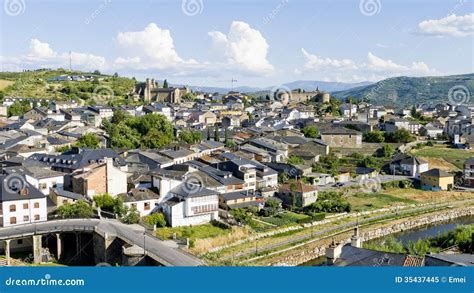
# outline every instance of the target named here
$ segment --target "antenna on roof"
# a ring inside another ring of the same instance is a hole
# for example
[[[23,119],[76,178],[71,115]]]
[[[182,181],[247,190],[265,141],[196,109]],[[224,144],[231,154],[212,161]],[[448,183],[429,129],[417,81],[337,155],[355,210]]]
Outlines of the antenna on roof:
[[[233,78],[231,78],[231,88],[233,90],[234,86],[234,82],[235,83],[238,81]]]

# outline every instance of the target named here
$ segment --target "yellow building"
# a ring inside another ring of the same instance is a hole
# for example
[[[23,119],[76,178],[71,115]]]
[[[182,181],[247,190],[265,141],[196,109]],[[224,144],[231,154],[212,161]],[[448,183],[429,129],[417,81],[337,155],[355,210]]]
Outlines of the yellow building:
[[[431,190],[435,191],[440,190],[448,190],[452,188],[454,184],[454,176],[451,174],[442,170],[435,168],[422,173],[421,174],[421,188],[424,190]]]

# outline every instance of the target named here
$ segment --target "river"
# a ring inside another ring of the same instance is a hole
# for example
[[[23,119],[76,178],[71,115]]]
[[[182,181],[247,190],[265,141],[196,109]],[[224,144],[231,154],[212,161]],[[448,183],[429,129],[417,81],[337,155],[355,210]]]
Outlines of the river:
[[[405,244],[410,241],[414,242],[418,240],[439,235],[450,231],[455,229],[459,225],[474,224],[474,216],[470,216],[466,217],[462,217],[454,219],[449,221],[439,222],[422,227],[417,228],[398,233],[392,234],[395,238]],[[325,256],[322,256],[299,265],[301,266],[318,266],[324,263],[326,259]],[[374,239],[373,241],[378,239]]]

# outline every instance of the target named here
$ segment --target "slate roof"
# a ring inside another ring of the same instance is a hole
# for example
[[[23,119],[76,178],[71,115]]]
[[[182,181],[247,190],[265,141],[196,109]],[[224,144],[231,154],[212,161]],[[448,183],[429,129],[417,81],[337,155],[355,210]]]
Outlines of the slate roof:
[[[0,202],[8,201],[21,200],[25,200],[43,198],[47,197],[36,188],[28,183],[23,175],[18,174],[16,177],[23,182],[27,192],[26,194],[20,194],[20,192],[15,192],[10,185],[12,184],[12,178],[5,175],[0,175]]]
[[[186,198],[190,198],[207,196],[216,195],[218,194],[218,192],[208,189],[199,185],[187,182],[184,182],[171,190],[170,193]]]
[[[423,176],[427,176],[440,177],[452,177],[453,175],[447,172],[437,168],[436,168],[429,170],[420,174]]]
[[[41,164],[53,167],[63,168],[70,169],[79,169],[104,159],[105,158],[114,158],[114,165],[124,166],[126,163],[114,150],[110,149],[97,149],[93,150],[89,149],[84,149],[79,151],[79,153],[74,152],[66,153],[59,155],[40,154],[38,153],[31,155],[25,162],[37,162]]]

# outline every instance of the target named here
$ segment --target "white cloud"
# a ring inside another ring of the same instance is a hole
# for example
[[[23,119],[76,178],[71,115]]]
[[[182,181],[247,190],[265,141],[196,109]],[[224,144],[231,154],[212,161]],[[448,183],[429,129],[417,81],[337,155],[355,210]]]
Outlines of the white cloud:
[[[212,40],[215,48],[219,55],[225,59],[227,64],[233,68],[248,73],[263,74],[267,74],[273,71],[274,68],[267,59],[267,55],[269,46],[266,40],[258,30],[251,28],[249,24],[239,21],[233,21],[227,34],[216,31],[212,31],[208,33]]]
[[[462,16],[457,16],[453,14],[443,18],[434,20],[425,20],[418,24],[417,33],[421,34],[437,36],[442,36],[465,37],[474,35],[474,13],[473,13]]]
[[[310,69],[316,70],[323,69],[328,67],[342,69],[357,69],[356,63],[349,59],[343,59],[339,60],[335,59],[325,58],[312,54],[308,53],[304,48],[301,49],[306,61],[305,68]]]
[[[198,62],[192,59],[186,60],[180,57],[175,49],[173,39],[169,30],[160,28],[154,23],[150,23],[143,31],[121,32],[117,35],[116,40],[120,50],[124,50],[127,56],[115,58],[114,66],[121,68],[129,68],[137,70],[151,70],[149,69],[172,70],[177,69],[180,67],[186,67],[198,65]]]
[[[2,56],[2,70],[21,70],[27,68],[36,68],[40,67],[55,68],[60,67],[69,68],[70,56],[73,69],[88,70],[93,70],[97,69],[102,70],[106,67],[106,62],[104,57],[86,53],[74,52],[57,52],[51,47],[49,43],[43,42],[36,38],[30,40],[29,50],[27,54],[13,57],[8,57]]]
[[[306,74],[312,74],[314,78],[344,82],[375,81],[390,77],[406,75],[409,76],[419,76],[434,75],[438,74],[436,70],[431,69],[423,62],[414,62],[410,65],[401,65],[389,59],[383,59],[368,51],[367,62],[357,62],[350,59],[337,59],[325,58],[309,53],[305,49],[301,49],[305,60],[304,69],[295,71]]]

